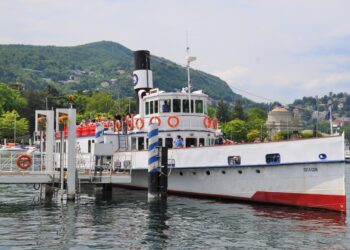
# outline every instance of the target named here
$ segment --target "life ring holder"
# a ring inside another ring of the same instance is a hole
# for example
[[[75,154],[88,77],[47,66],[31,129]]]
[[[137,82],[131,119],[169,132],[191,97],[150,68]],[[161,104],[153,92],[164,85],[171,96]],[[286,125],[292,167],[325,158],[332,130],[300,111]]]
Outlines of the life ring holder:
[[[211,120],[209,116],[205,116],[203,122],[203,123],[206,128],[210,128],[211,124]]]
[[[32,160],[30,156],[28,154],[24,153],[22,154],[20,154],[16,161],[17,166],[21,169],[25,170],[29,168],[32,164]]]
[[[169,116],[168,119],[167,124],[168,122],[168,126],[172,128],[176,128],[179,124],[180,120],[179,120],[178,116],[174,116],[176,115],[172,116]],[[172,119],[175,119],[175,123],[171,122],[174,120]]]
[[[127,130],[131,131],[132,129],[133,131],[133,122],[132,118],[131,118],[127,120]]]
[[[135,127],[140,130],[144,127],[144,119],[142,118],[137,118],[135,121]]]
[[[214,129],[218,129],[218,120],[219,119],[215,118],[214,119],[213,118],[211,122]]]
[[[158,125],[159,127],[161,123],[161,119],[157,116],[152,116],[149,121],[150,124],[152,124],[154,119],[156,119],[158,123]]]

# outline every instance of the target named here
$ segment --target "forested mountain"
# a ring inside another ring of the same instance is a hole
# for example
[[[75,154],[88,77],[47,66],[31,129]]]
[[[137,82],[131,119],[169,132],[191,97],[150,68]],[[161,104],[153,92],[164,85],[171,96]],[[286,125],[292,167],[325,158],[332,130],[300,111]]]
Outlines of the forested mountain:
[[[103,41],[79,46],[67,47],[45,46],[17,45],[0,45],[0,82],[9,83],[19,83],[23,85],[25,89],[43,89],[49,82],[67,94],[74,92],[92,92],[98,90],[104,90],[112,94],[115,98],[119,96],[134,96],[134,92],[131,77],[133,69],[133,52],[129,49],[117,43],[111,42]],[[151,66],[154,73],[154,86],[167,91],[178,90],[186,86],[187,78],[186,69],[182,66],[176,64],[166,59],[155,56],[152,56]],[[198,70],[192,70],[192,81],[194,90],[201,89],[212,98],[216,100],[222,99],[232,103],[238,99],[242,100],[244,104],[251,104],[252,102],[234,93],[224,81],[214,76]]]

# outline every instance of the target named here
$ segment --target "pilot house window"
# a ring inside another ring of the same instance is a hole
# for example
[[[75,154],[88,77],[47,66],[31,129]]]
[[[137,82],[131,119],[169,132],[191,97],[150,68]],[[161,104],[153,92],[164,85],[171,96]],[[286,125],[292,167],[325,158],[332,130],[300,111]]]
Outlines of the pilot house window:
[[[149,113],[149,102],[146,102],[145,105],[146,109],[145,107],[145,112],[147,116]]]
[[[198,113],[203,113],[203,101],[201,100],[196,100],[195,103],[195,112]]]
[[[276,154],[278,153],[274,154],[267,154],[266,157],[266,162],[267,164],[280,163],[280,154]]]
[[[181,100],[179,99],[174,99],[173,102],[173,112],[177,113],[181,112]]]

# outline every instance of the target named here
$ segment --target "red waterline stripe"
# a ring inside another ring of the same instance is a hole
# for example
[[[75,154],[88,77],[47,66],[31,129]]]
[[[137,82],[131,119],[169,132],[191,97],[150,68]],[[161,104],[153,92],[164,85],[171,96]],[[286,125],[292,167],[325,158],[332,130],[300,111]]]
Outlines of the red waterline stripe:
[[[289,205],[296,206],[318,208],[337,211],[346,212],[346,195],[335,195],[313,194],[292,193],[272,192],[267,192],[257,191],[250,199],[254,201],[272,203]]]
[[[216,194],[200,193],[183,191],[173,190],[168,190],[169,193],[179,194],[182,195],[196,197],[200,197],[219,198],[229,200],[243,201],[248,202],[258,202],[292,206],[305,207],[321,209],[330,210],[341,212],[346,212],[346,195],[334,195],[312,194],[291,193],[269,192],[258,191],[250,198],[241,197],[225,195]],[[115,186],[132,189],[142,189],[144,190],[148,188],[143,187],[133,186],[126,184],[112,184]]]

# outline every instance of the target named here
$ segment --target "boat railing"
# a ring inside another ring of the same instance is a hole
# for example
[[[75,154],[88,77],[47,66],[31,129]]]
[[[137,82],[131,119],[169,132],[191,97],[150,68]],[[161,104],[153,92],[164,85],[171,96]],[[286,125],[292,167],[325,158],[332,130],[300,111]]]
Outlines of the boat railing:
[[[0,151],[0,171],[14,172],[23,171],[25,170],[26,172],[30,171],[31,172],[45,171],[45,167],[46,155],[47,154],[34,151],[36,152],[25,153],[30,157],[31,161],[31,162],[30,166],[26,169],[22,169],[17,166],[17,158],[25,152],[11,151]]]

